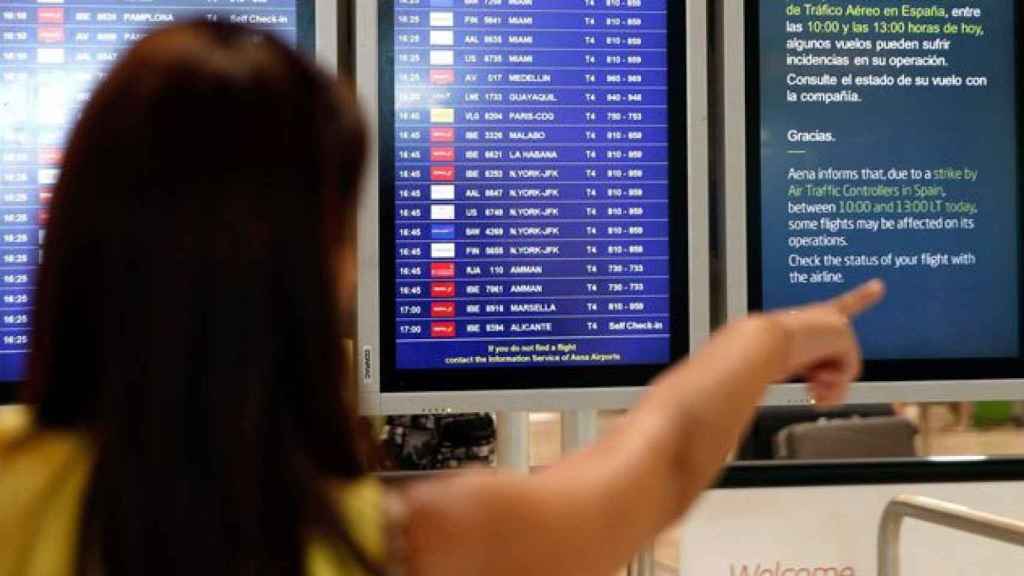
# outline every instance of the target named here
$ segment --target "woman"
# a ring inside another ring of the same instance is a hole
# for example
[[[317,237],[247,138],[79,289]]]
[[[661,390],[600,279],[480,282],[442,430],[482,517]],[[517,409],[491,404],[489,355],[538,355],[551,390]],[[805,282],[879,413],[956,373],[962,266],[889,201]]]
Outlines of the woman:
[[[473,475],[422,482],[389,497],[368,477],[354,412],[354,396],[340,344],[351,301],[355,192],[367,142],[351,97],[274,39],[231,26],[192,23],[158,32],[129,52],[98,89],[73,133],[54,200],[41,275],[27,402],[34,407],[34,423],[0,443],[0,571],[4,574],[152,575],[175,574],[385,574],[398,567],[411,576],[609,574],[687,508],[712,479],[746,425],[767,383],[806,375],[819,402],[836,403],[860,368],[859,351],[848,320],[880,299],[882,287],[875,282],[830,302],[792,311],[756,316],[727,327],[690,360],[661,374],[632,413],[598,444],[537,476]]]

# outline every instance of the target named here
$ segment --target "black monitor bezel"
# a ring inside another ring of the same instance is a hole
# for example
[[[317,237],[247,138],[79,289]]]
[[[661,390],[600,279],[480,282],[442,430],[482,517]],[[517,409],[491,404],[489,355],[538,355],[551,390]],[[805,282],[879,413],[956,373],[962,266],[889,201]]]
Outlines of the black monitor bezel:
[[[744,0],[745,73],[746,117],[746,180],[747,284],[748,310],[755,311],[763,309],[763,284],[761,228],[761,167],[760,30],[760,0]],[[1024,278],[1021,278],[1022,287],[1018,291],[1021,312],[1020,329],[1021,354],[1016,358],[914,359],[898,360],[866,360],[862,380],[867,383],[900,382],[987,380],[1003,380],[1024,378]],[[1016,39],[1016,69],[1018,164],[1024,170],[1024,141],[1024,108],[1021,103],[1024,44],[1024,9],[1017,7],[1015,15],[1018,33]],[[1024,201],[1018,203],[1019,221],[1024,232]],[[1024,248],[1019,253],[1019,269],[1024,275]],[[1020,191],[1024,175],[1018,174],[1018,187]]]
[[[1024,479],[1024,459],[1013,457],[953,457],[946,459],[932,459],[928,458],[821,461],[739,461],[727,465],[714,488],[723,490],[776,488],[915,484],[1006,482],[1016,482]]]
[[[380,390],[382,394],[401,393],[489,392],[494,391],[561,389],[604,389],[642,386],[669,364],[608,366],[469,369],[449,370],[398,370],[396,366],[395,317],[394,296],[396,271],[393,198],[395,184],[394,119],[394,0],[381,0],[378,13],[379,62],[379,183],[380,325]],[[686,87],[686,19],[684,2],[668,2],[669,35],[669,98],[671,103],[682,102],[670,108],[670,157],[681,159],[670,164],[670,214],[679,215],[680,222],[687,222],[689,217],[687,172]],[[689,243],[687,226],[670,226],[670,271],[672,278],[670,295],[671,359],[681,358],[689,352]]]

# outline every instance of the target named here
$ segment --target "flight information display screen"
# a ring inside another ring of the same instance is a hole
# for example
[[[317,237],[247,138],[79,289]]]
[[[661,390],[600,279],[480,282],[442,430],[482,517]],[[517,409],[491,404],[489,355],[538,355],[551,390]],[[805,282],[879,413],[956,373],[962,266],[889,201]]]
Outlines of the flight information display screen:
[[[386,353],[383,364],[398,375],[384,380],[400,389],[451,385],[486,386],[494,382],[454,373],[502,370],[515,387],[550,386],[550,380],[526,382],[519,369],[579,369],[663,366],[679,353],[680,311],[685,309],[685,224],[684,187],[685,150],[676,121],[686,104],[676,82],[684,71],[672,32],[682,29],[682,9],[669,0],[397,0],[381,8],[383,69],[382,142],[382,253],[394,263],[382,266]],[[624,380],[619,386],[643,384]]]
[[[311,43],[312,3],[293,0],[175,0],[171,1],[97,0],[0,0],[0,381],[15,381],[23,379],[29,350],[36,269],[43,256],[41,250],[53,186],[58,182],[64,143],[90,93],[119,55],[155,27],[196,19],[204,19],[238,23],[274,32],[291,45]]]
[[[1021,171],[1019,95],[1020,7],[1016,2],[985,1],[959,5],[913,0],[896,3],[872,0],[852,4],[748,1],[748,71],[749,115],[749,191],[752,281],[750,298],[754,307],[777,308],[827,298],[875,276],[888,281],[887,301],[857,322],[872,379],[967,378],[1018,376],[1022,353],[1021,290]]]

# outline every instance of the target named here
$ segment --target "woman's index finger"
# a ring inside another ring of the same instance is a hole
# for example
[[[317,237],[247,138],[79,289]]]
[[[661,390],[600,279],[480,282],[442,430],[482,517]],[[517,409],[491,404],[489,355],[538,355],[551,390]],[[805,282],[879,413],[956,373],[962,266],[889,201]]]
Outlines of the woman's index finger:
[[[848,292],[839,296],[832,300],[832,305],[843,314],[852,318],[859,315],[878,304],[883,298],[885,294],[885,285],[881,280],[875,279],[861,285]]]

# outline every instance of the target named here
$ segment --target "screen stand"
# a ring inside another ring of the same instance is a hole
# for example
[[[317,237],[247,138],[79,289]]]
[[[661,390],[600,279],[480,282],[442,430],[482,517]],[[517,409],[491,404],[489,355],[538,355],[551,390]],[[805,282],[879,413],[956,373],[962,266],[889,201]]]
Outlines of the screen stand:
[[[528,473],[530,469],[529,454],[529,420],[527,412],[498,412],[496,416],[497,425],[496,452],[497,467],[510,471]]]
[[[562,457],[567,456],[584,448],[595,440],[598,435],[598,412],[594,410],[564,411],[561,416]]]
[[[496,416],[497,424],[497,447],[496,454],[498,467],[509,471],[525,473],[529,473],[529,414],[525,412],[498,412]],[[599,436],[598,412],[594,410],[565,411],[561,414],[562,458],[583,448],[592,443]],[[647,549],[631,561],[627,570],[628,576],[655,576],[655,561],[653,549]]]
[[[656,565],[653,551],[649,550],[643,552],[630,563],[627,570],[627,576],[655,576],[656,570]]]
[[[563,458],[585,448],[596,440],[599,435],[599,419],[597,410],[564,411],[561,415],[562,452]],[[656,571],[655,559],[653,549],[648,549],[641,552],[629,565],[627,571],[628,576],[654,576]]]

